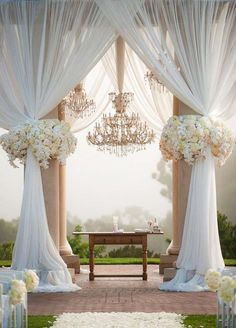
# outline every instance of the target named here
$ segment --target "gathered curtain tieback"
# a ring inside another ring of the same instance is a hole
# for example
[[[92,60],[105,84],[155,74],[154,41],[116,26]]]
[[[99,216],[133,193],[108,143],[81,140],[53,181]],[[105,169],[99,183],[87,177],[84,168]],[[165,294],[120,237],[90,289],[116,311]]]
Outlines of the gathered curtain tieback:
[[[31,149],[33,154],[41,167],[45,169],[49,167],[49,161],[52,159],[57,159],[62,165],[66,163],[66,158],[75,151],[76,147],[77,141],[70,129],[70,125],[66,122],[55,119],[46,119],[42,120],[29,119],[28,121],[13,128],[7,133],[0,137],[0,143],[5,151],[7,152],[10,164],[14,167],[17,167],[14,160],[18,159],[22,165],[26,163],[27,153],[29,146]]]
[[[217,159],[218,165],[222,166],[231,154],[235,143],[235,138],[231,130],[220,120],[214,120],[211,116],[189,115],[183,115],[181,116],[172,116],[167,122],[163,129],[160,140],[160,149],[165,160],[183,160],[191,165],[198,161],[206,158],[207,149],[210,145],[211,152]]]

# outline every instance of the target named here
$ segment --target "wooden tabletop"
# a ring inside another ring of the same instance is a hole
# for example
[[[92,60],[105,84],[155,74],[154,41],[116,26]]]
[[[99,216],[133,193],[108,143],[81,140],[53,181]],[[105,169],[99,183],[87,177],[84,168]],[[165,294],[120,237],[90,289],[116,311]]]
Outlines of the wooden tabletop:
[[[150,235],[154,235],[165,234],[162,231],[158,232],[157,232],[139,231],[137,232],[73,232],[73,235],[143,235],[147,234]]]

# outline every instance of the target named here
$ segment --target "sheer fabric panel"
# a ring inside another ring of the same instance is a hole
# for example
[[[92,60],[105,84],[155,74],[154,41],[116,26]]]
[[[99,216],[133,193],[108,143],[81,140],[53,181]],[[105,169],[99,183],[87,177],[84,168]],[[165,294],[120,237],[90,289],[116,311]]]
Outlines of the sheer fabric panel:
[[[84,80],[84,85],[86,93],[89,99],[93,99],[95,103],[96,109],[95,107],[95,112],[90,115],[91,116],[86,116],[82,118],[78,118],[71,121],[72,126],[72,130],[74,133],[78,133],[84,129],[85,129],[91,124],[95,122],[102,114],[107,108],[110,103],[108,94],[111,90],[111,83],[104,69],[101,61],[99,61],[93,69],[89,73]]]
[[[150,126],[154,129],[158,137],[159,137],[163,127],[172,113],[172,103],[173,97],[170,92],[161,93],[156,89],[154,87],[150,88],[147,82],[145,82],[144,76],[148,69],[142,61],[126,43],[125,46],[125,60],[124,83],[124,92],[134,92],[134,101],[130,105],[130,110],[133,110],[139,113],[142,119],[146,120]],[[113,90],[117,90],[116,67],[115,45],[113,45],[107,52],[102,59],[104,69],[109,77],[112,84]]]
[[[136,0],[128,1],[122,0],[118,1],[96,0],[106,15],[113,23],[117,30],[146,64],[168,88],[173,94],[199,114],[216,118],[226,119],[232,117],[235,113],[236,73],[236,1],[187,1],[183,0],[175,1]],[[219,240],[217,228],[216,193],[212,166],[208,157],[206,163],[194,164],[201,168],[193,168],[193,175],[190,185],[188,203],[188,210],[185,217],[184,236],[183,243],[177,265],[182,269],[177,276],[177,283],[185,283],[189,276],[181,271],[186,270],[187,274],[189,269],[184,259],[191,253],[189,262],[196,272],[187,290],[195,290],[204,284],[204,274],[206,269],[212,267],[216,269],[224,266],[219,244]],[[201,219],[195,214],[197,200],[191,196],[196,192],[196,176],[201,183],[199,188],[207,189],[207,194],[202,190],[205,197],[201,205],[203,207]],[[194,217],[194,229],[203,231],[203,236],[192,240],[185,236],[191,236],[192,222]],[[210,224],[213,225],[212,234],[209,241],[207,241]],[[174,48],[174,54],[167,41],[167,33]],[[201,241],[207,248],[204,253],[199,245]],[[169,289],[168,284],[162,284],[162,290]],[[207,178],[208,184],[203,179],[211,176],[211,180]],[[185,290],[183,284],[180,290]],[[172,290],[176,290],[174,286]]]
[[[120,34],[146,64],[165,84],[172,93],[189,106],[202,115],[212,115],[223,118],[234,116],[233,106],[236,101],[234,97],[236,85],[235,61],[236,21],[235,15],[236,5],[234,1],[225,2],[223,6],[221,1],[188,1],[182,0],[178,1],[172,0],[168,2],[163,0],[158,1],[152,0],[145,1],[139,0],[125,1],[95,0]],[[167,33],[171,42],[168,42]]]
[[[43,0],[41,1],[25,1],[15,2],[5,1],[0,3],[0,36],[1,44],[0,67],[0,126],[7,129],[30,120],[36,120],[41,118],[51,111],[69,91],[79,83],[91,69],[105,52],[113,41],[115,33],[99,8],[93,1],[77,1],[73,0],[63,1]],[[49,234],[45,208],[40,169],[29,148],[26,169],[26,176],[19,228],[14,250],[13,269],[17,270],[30,269],[35,269],[41,278],[39,291],[66,291],[78,289],[78,286],[72,284],[70,275],[65,264],[61,259]]]

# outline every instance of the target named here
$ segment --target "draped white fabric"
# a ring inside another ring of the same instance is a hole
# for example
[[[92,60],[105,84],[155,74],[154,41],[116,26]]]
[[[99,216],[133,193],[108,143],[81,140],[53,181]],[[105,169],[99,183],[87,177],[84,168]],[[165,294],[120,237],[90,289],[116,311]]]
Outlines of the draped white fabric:
[[[96,107],[94,112],[90,116],[86,116],[82,118],[74,119],[73,118],[71,122],[72,126],[72,131],[75,133],[79,132],[86,128],[91,124],[97,120],[106,109],[110,103],[108,94],[111,90],[111,83],[104,69],[101,61],[99,61],[93,69],[89,73],[84,81],[84,86],[86,93],[88,97],[94,100]]]
[[[134,101],[130,105],[130,110],[133,110],[139,113],[142,119],[146,120],[150,126],[154,129],[158,138],[164,125],[172,114],[172,107],[173,97],[170,92],[160,92],[154,85],[151,89],[148,83],[145,81],[144,76],[148,69],[142,61],[129,46],[125,43],[125,54],[124,77],[124,92],[134,92]],[[109,77],[113,88],[109,91],[117,90],[116,66],[115,45],[113,45],[107,52],[102,59],[104,69]]]
[[[231,117],[234,113],[235,95],[235,40],[236,36],[235,11],[236,4],[233,0],[228,2],[214,1],[209,0],[201,1],[169,0],[171,1],[138,0],[125,1],[95,0],[120,34],[143,61],[165,84],[171,92],[197,112],[203,115],[210,114],[224,119]],[[171,43],[169,43],[165,33],[168,33]]]
[[[0,37],[1,43],[0,66],[0,126],[7,129],[29,120],[36,120],[41,118],[53,109],[69,91],[82,80],[105,52],[113,41],[114,35],[113,30],[96,4],[92,1],[86,0],[78,1],[73,0],[63,1],[44,0],[40,1],[0,1]],[[15,245],[12,270],[35,269],[40,277],[40,285],[37,291],[64,291],[75,290],[79,287],[72,284],[69,272],[55,247],[49,234],[43,194],[40,168],[29,148],[27,160],[23,200],[19,228]]]
[[[224,119],[229,118],[234,114],[236,101],[235,95],[236,91],[236,1],[198,1],[172,0],[168,1],[142,0],[121,1],[97,0],[96,1],[117,30],[148,66],[165,84],[172,93],[198,113],[204,115]],[[172,285],[167,283],[160,287],[164,290],[181,290],[188,291],[201,289],[204,282],[203,274],[211,267],[218,269],[223,267],[223,261],[221,253],[217,229],[216,192],[214,178],[214,165],[210,154],[206,160],[194,165],[190,185],[188,203],[181,249],[177,264],[181,269]],[[175,50],[174,55],[166,41],[167,32]],[[196,274],[186,285],[185,281],[189,279],[188,270],[195,270]],[[196,236],[192,239],[193,222]]]

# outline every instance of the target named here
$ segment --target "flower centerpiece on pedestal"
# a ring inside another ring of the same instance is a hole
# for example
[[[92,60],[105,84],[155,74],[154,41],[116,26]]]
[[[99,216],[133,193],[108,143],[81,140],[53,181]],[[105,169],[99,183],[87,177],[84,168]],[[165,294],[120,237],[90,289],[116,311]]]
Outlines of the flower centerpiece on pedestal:
[[[209,146],[212,153],[217,159],[219,165],[223,165],[232,152],[235,143],[235,139],[230,129],[221,121],[217,120],[213,120],[207,117],[196,115],[184,115],[182,116],[174,116],[169,119],[162,132],[160,143],[160,149],[165,160],[172,160],[176,161],[181,159],[185,160],[188,164],[193,165],[195,162],[205,158],[207,149]]]
[[[0,143],[8,155],[10,164],[14,167],[17,167],[14,160],[18,159],[22,165],[26,162],[28,148],[31,149],[40,166],[45,169],[48,168],[50,159],[58,159],[61,165],[65,164],[66,158],[75,151],[77,141],[73,134],[71,133],[69,124],[63,121],[60,121],[56,119],[48,119],[46,120],[39,120],[31,121],[13,128],[7,133],[0,137]]]

